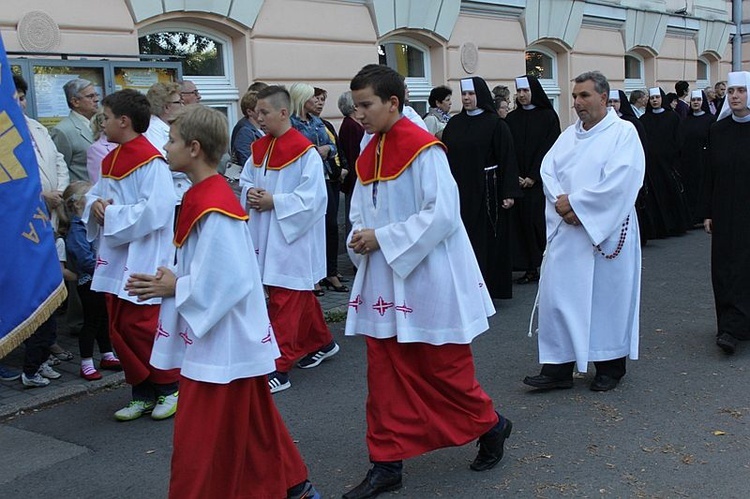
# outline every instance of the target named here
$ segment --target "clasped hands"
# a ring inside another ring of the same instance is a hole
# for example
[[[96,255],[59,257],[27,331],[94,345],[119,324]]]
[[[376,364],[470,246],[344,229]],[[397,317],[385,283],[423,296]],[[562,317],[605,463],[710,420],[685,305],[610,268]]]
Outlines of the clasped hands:
[[[99,198],[92,203],[91,210],[91,214],[99,225],[104,225],[105,211],[106,207],[113,204],[113,200],[111,199],[106,200]]]
[[[355,230],[348,245],[355,253],[364,255],[379,249],[379,244],[375,235],[375,231],[372,229],[363,229],[359,230]]]
[[[274,208],[273,197],[271,193],[263,189],[257,188],[250,188],[247,193],[247,206],[260,212],[272,210]]]
[[[566,194],[562,194],[557,197],[555,204],[555,209],[559,216],[560,215],[567,224],[577,226],[581,224],[579,219],[573,210],[569,202],[568,195]]]
[[[176,276],[172,271],[165,267],[158,267],[156,274],[154,275],[135,273],[131,274],[126,283],[124,288],[128,293],[129,296],[137,296],[139,301],[145,301],[153,298],[170,297],[175,295],[176,283]]]

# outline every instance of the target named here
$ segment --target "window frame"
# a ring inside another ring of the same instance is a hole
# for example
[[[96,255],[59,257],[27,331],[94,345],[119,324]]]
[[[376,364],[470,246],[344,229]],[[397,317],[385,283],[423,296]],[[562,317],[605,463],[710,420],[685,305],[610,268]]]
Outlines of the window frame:
[[[633,53],[626,53],[623,57],[624,68],[628,67],[627,66],[626,58],[629,57],[637,61],[640,69],[640,78],[628,78],[624,73],[624,91],[629,95],[634,90],[642,90],[646,88],[645,75],[645,62],[643,58],[637,54]]]
[[[526,48],[524,52],[524,68],[526,72],[526,55],[530,52],[537,52],[551,59],[551,68],[552,78],[538,78],[539,82],[552,104],[555,111],[559,114],[560,97],[562,92],[558,82],[558,68],[557,53],[544,47],[534,46]]]
[[[411,38],[400,36],[394,36],[378,42],[378,50],[381,45],[396,44],[401,44],[409,46],[420,51],[423,55],[424,77],[405,77],[405,82],[409,89],[409,100],[411,106],[414,103],[424,103],[425,111],[429,109],[428,97],[431,91],[434,86],[432,82],[432,75],[430,47]],[[421,109],[416,109],[419,114],[422,115]],[[389,64],[388,66],[395,70],[397,69]]]
[[[226,108],[228,112],[228,119],[231,126],[240,118],[238,113],[240,96],[240,91],[236,84],[234,68],[232,39],[227,35],[219,31],[208,28],[204,26],[188,22],[184,23],[178,23],[173,20],[169,20],[148,25],[138,30],[138,38],[148,35],[163,32],[185,32],[211,38],[216,43],[222,43],[222,61],[225,75],[217,76],[198,76],[181,73],[181,78],[192,81],[199,88],[201,96],[201,103],[209,107],[215,107]]]

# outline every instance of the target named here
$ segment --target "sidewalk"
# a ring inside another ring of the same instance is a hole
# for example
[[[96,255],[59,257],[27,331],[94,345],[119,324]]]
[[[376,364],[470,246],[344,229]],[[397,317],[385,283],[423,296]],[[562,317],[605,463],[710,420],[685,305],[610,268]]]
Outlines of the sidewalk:
[[[59,380],[52,380],[49,385],[43,388],[25,388],[19,380],[8,382],[0,382],[0,420],[18,413],[57,403],[77,396],[98,391],[108,387],[115,387],[125,382],[123,372],[100,371],[103,376],[101,380],[90,382],[86,381],[79,376],[80,364],[78,341],[69,331],[64,316],[58,316],[58,344],[75,355],[74,360],[62,362],[53,368],[63,375]],[[329,290],[319,300],[325,314],[335,311],[345,315],[350,293],[340,293]],[[0,361],[4,365],[20,372],[23,364],[23,345],[2,359]],[[339,270],[349,282],[343,283],[350,287],[353,280],[354,271],[347,255],[344,253],[339,256]],[[95,365],[98,365],[98,352],[95,347]]]

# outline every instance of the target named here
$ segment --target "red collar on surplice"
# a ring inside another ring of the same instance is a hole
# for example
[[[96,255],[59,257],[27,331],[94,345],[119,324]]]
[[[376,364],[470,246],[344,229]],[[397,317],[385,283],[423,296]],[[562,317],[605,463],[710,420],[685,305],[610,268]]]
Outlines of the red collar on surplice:
[[[140,135],[134,139],[120,145],[106,155],[102,161],[102,177],[120,180],[126,177],[142,166],[157,158],[164,159],[160,152],[151,143],[145,136]]]
[[[256,168],[266,165],[266,169],[271,170],[280,170],[294,162],[303,155],[306,151],[314,146],[307,138],[294,128],[291,128],[278,138],[268,134],[254,141],[251,145],[251,149],[253,164]],[[263,161],[268,156],[266,162]]]
[[[247,220],[248,216],[240,204],[236,196],[222,175],[216,174],[192,186],[184,195],[178,218],[174,239],[174,243],[178,248],[182,246],[196,223],[205,215],[211,212],[217,212],[238,220]]]
[[[384,134],[376,134],[365,147],[356,162],[356,173],[363,186],[376,181],[388,181],[396,178],[408,168],[420,152],[433,145],[438,145],[445,149],[445,145],[433,135],[411,122],[408,118],[402,117]],[[380,148],[380,152],[378,156],[378,148]]]

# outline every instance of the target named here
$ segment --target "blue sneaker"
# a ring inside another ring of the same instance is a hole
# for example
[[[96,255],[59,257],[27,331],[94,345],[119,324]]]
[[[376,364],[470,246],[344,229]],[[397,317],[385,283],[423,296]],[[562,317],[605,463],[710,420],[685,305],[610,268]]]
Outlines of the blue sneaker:
[[[0,381],[13,381],[17,380],[21,377],[21,373],[6,367],[0,364]]]

